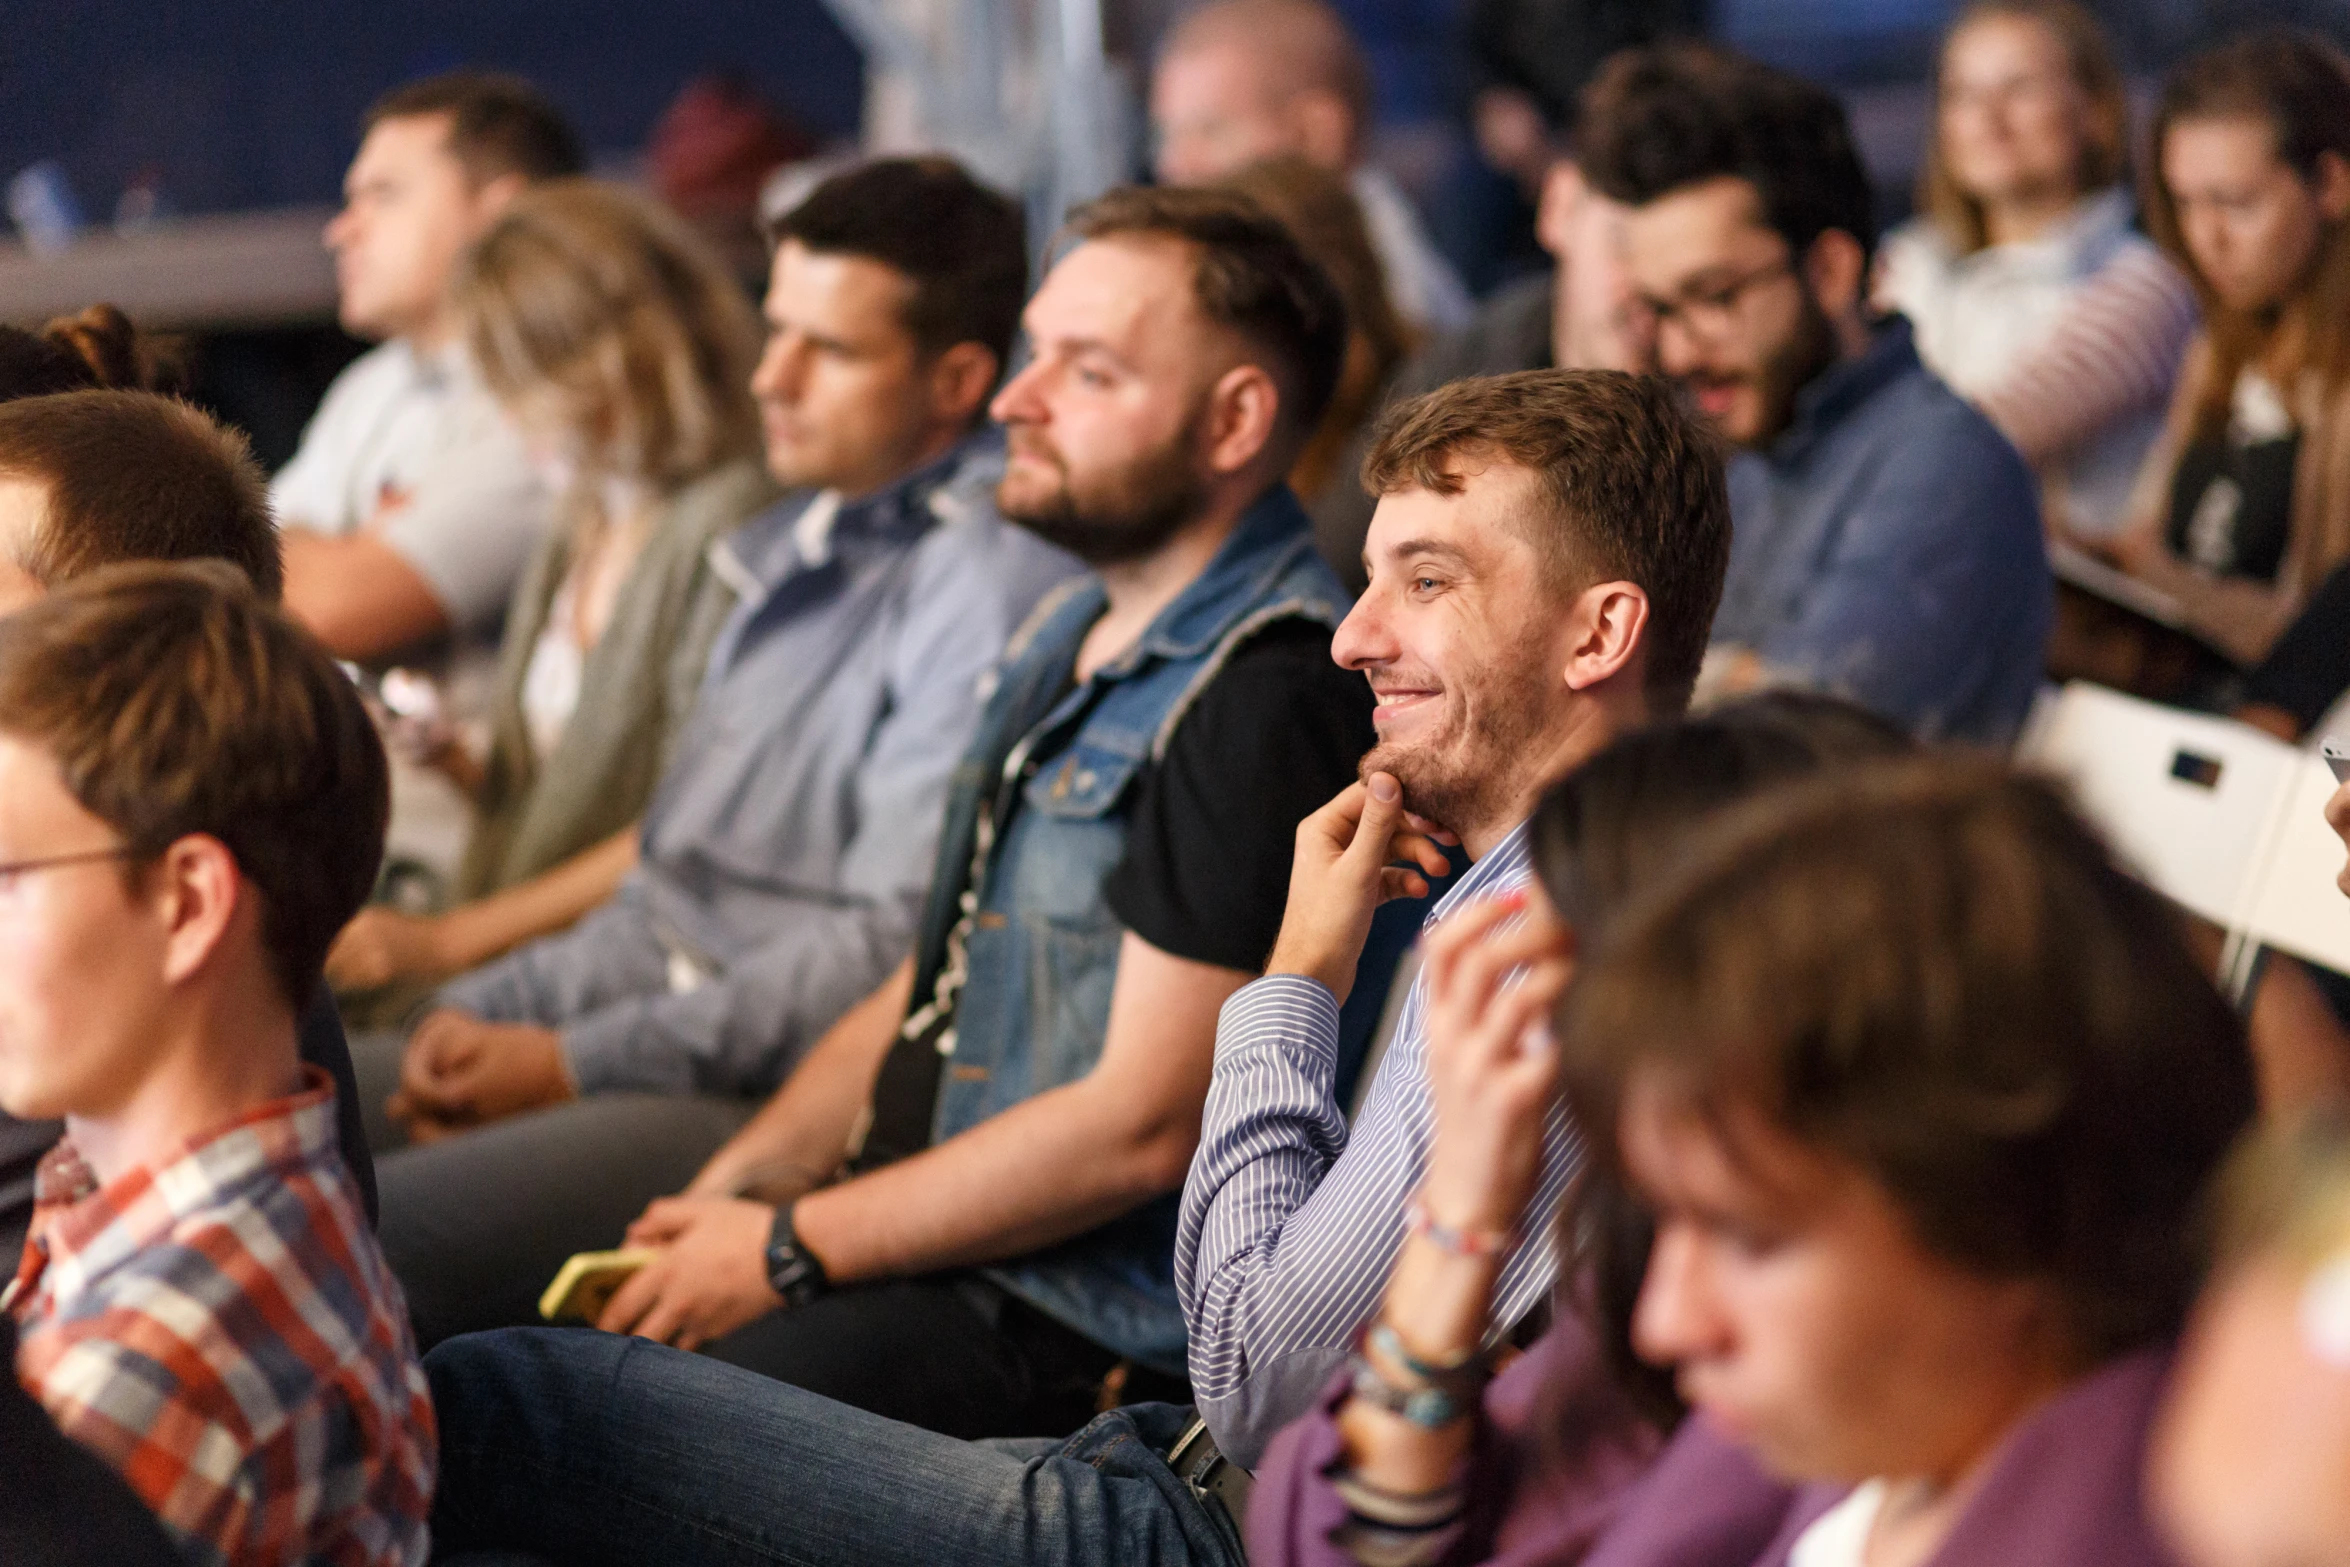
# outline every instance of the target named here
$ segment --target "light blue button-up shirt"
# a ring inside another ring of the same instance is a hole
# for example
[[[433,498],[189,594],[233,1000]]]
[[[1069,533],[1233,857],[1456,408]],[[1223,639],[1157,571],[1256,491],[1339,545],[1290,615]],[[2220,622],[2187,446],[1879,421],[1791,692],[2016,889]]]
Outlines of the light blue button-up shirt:
[[[1001,455],[993,439],[981,437],[885,490],[846,504],[830,494],[791,496],[714,546],[713,565],[743,599],[718,636],[699,700],[644,818],[641,862],[612,901],[569,931],[534,943],[446,987],[441,1000],[484,1017],[557,1027],[579,1088],[752,1096],[770,1092],[831,1023],[881,982],[910,948],[936,850],[948,778],[977,726],[983,679],[1037,601],[1078,563],[996,516],[990,498]]]

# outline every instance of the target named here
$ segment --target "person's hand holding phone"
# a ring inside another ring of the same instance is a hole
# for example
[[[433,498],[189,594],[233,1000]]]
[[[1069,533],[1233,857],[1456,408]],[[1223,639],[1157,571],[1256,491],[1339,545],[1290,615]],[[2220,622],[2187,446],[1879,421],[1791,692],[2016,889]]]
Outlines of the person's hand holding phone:
[[[2350,850],[2350,746],[2329,737],[2322,743],[2321,752],[2338,785],[2324,810],[2328,824]],[[2346,896],[2350,896],[2350,862],[2337,874],[2337,885]]]

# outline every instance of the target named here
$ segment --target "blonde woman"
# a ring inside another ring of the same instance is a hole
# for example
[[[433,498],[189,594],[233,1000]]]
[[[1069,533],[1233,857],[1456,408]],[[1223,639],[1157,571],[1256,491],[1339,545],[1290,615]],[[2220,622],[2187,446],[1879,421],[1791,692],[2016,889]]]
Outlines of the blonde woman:
[[[680,221],[640,196],[601,182],[562,179],[525,192],[477,243],[455,276],[453,301],[469,353],[558,499],[558,518],[526,572],[508,613],[490,751],[476,767],[457,757],[451,769],[472,787],[480,813],[460,875],[458,907],[430,917],[371,907],[348,927],[329,958],[329,977],[345,991],[438,980],[570,923],[609,897],[637,858],[637,821],[695,695],[715,635],[736,594],[711,566],[711,545],[773,499],[748,384],[761,341],[756,314],[724,268]]]
[[[1918,192],[1921,215],[1886,237],[1876,303],[1911,318],[1921,358],[2007,435],[2041,476],[2044,517],[2053,531],[2095,538],[2112,535],[2124,521],[2134,477],[2154,439],[2197,314],[2189,285],[2153,244],[2131,229],[2132,203],[2122,182],[2129,122],[2125,83],[2098,23],[2072,0],[1979,0],[1963,10],[1941,47],[1931,139]]]

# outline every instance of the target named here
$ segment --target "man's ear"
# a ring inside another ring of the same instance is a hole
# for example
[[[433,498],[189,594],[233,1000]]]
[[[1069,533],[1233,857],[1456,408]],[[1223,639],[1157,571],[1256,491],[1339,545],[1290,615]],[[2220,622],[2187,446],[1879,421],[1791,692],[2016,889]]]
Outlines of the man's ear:
[[[933,413],[939,423],[960,427],[972,422],[993,392],[1001,364],[994,352],[974,340],[954,343],[937,355],[930,365],[927,378]]]
[[[1841,230],[1829,229],[1817,236],[1802,257],[1801,276],[1828,320],[1839,323],[1865,313],[1864,302],[1867,279],[1867,257],[1858,239]]]
[[[493,176],[473,188],[473,202],[476,219],[485,226],[503,213],[513,200],[527,188],[529,181],[521,174],[509,172]]]
[[[1342,173],[1353,164],[1357,129],[1354,115],[1339,95],[1317,88],[1292,97],[1286,109],[1299,153],[1311,163]]]
[[[2332,223],[2350,215],[2350,164],[2337,152],[2326,150],[2318,155],[2310,184],[2314,198],[2324,219]]]
[[[216,960],[249,897],[234,856],[218,839],[204,834],[191,834],[174,841],[145,872],[148,898],[163,920],[166,933],[164,978],[169,985],[184,983]]]
[[[1226,371],[1210,390],[1204,434],[1206,443],[1205,459],[1211,471],[1220,477],[1236,473],[1256,462],[1274,438],[1280,415],[1279,391],[1270,374],[1261,366],[1244,362]]]
[[[1563,679],[1568,689],[1579,692],[1591,689],[1645,662],[1645,632],[1651,609],[1646,589],[1629,581],[1609,581],[1592,586],[1579,595],[1568,617],[1569,641]]]

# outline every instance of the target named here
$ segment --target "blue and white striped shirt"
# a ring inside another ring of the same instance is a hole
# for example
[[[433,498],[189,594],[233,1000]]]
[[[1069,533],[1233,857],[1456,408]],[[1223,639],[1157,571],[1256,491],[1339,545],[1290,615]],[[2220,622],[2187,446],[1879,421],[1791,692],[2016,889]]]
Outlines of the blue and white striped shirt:
[[[1347,1354],[1352,1332],[1375,1313],[1404,1234],[1404,1212],[1423,1172],[1435,1120],[1426,1069],[1426,982],[1416,977],[1357,1124],[1350,1132],[1334,1092],[1340,1009],[1327,987],[1304,977],[1276,974],[1246,985],[1222,1008],[1202,1138],[1183,1195],[1174,1271],[1189,1333],[1188,1365],[1199,1410],[1226,1456],[1253,1468],[1275,1431],[1304,1412]],[[1493,1321],[1504,1329],[1531,1312],[1555,1280],[1551,1222],[1582,1152],[1562,1107],[1547,1121],[1544,1175],[1524,1221],[1528,1239],[1502,1270]],[[1430,912],[1431,925],[1460,905],[1507,893],[1531,880],[1526,826],[1522,824],[1476,863]]]

